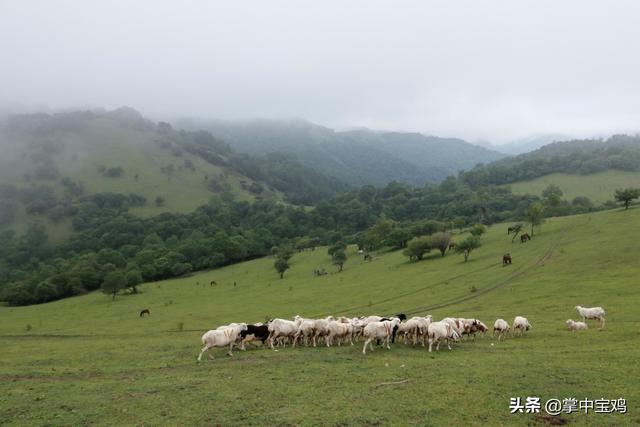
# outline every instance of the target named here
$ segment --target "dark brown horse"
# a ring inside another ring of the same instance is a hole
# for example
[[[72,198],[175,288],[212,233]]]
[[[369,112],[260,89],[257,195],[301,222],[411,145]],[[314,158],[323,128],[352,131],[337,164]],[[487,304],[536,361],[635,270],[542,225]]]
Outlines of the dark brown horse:
[[[502,263],[503,261],[503,266],[506,265],[511,265],[512,263],[512,258],[510,254],[508,253],[506,254],[503,255]]]
[[[455,249],[456,245],[454,242],[450,242],[452,243],[449,243],[448,248],[450,250]]]
[[[531,239],[531,236],[527,233],[525,233],[521,235],[520,238],[521,243],[524,243]]]
[[[150,314],[150,310],[148,309],[143,309],[140,313],[140,317],[144,317],[144,315],[145,315],[149,316]]]

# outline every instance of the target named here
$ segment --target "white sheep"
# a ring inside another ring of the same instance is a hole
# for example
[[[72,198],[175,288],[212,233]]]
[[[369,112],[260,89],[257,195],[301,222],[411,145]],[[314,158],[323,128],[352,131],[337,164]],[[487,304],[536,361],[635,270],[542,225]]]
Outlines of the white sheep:
[[[573,319],[569,319],[565,322],[570,331],[584,330],[588,329],[588,325],[584,322],[578,322],[571,320]]]
[[[441,341],[443,340],[447,342],[448,349],[451,350],[450,341],[452,338],[455,342],[459,340],[460,336],[450,323],[443,320],[444,321],[434,322],[429,324],[428,329],[429,348],[429,352],[433,351],[432,350],[432,345],[435,341],[437,343],[436,350],[439,350],[439,346]]]
[[[521,316],[517,316],[514,318],[513,325],[513,333],[519,332],[519,335],[524,335],[524,332],[530,330],[531,326],[527,318]]]
[[[211,330],[205,333],[202,337],[202,342],[204,345],[197,359],[200,363],[203,354],[213,347],[225,347],[229,344],[229,350],[228,355],[233,356],[232,352],[233,346],[241,331],[247,330],[247,324],[241,324],[245,326],[231,327],[226,327],[221,329]],[[210,358],[214,357],[210,354]]]
[[[493,333],[494,338],[496,334],[497,331],[498,335],[498,341],[500,341],[502,337],[506,335],[508,332],[510,328],[509,324],[503,319],[497,319],[494,324]]]
[[[371,351],[373,351],[373,347],[372,340],[385,340],[386,348],[391,349],[389,344],[393,331],[394,327],[398,326],[401,322],[399,318],[394,318],[390,320],[375,322],[371,322],[364,327],[363,334],[365,341],[363,348],[362,353],[366,354],[367,345],[370,346]]]
[[[604,328],[605,324],[605,310],[601,307],[597,307],[587,308],[579,305],[574,307],[582,317],[585,323],[587,319],[600,320],[600,328]]]

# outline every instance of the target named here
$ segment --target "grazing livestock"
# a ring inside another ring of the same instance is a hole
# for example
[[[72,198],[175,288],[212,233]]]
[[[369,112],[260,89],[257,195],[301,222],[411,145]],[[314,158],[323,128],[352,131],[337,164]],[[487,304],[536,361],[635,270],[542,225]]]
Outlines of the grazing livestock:
[[[236,327],[224,327],[221,329],[211,330],[205,333],[202,337],[202,342],[204,346],[199,355],[197,360],[200,362],[203,354],[210,349],[214,347],[224,347],[229,346],[229,350],[228,355],[233,356],[232,352],[233,346],[242,330],[246,330],[247,326],[245,323],[243,328],[242,326]],[[213,359],[213,357],[210,353],[209,357]]]
[[[427,329],[432,320],[432,316],[428,315],[427,317],[413,317],[407,320],[406,322],[399,325],[397,331],[398,334],[404,336],[405,345],[410,340],[412,341],[412,345],[416,345],[419,340],[421,341],[423,347],[425,346],[427,334]]]
[[[507,265],[511,265],[512,263],[512,258],[510,254],[508,253],[503,255],[502,262],[503,266]]]
[[[297,332],[299,324],[302,322],[302,318],[297,318],[295,322],[290,320],[282,319],[275,319],[269,323],[268,328],[269,332],[269,336],[268,338],[271,349],[275,350],[274,345],[275,340],[279,338],[289,338],[294,339]]]
[[[585,323],[587,319],[600,320],[600,328],[604,328],[605,324],[605,310],[601,307],[596,307],[588,308],[577,305],[575,308],[582,317]]]
[[[528,321],[525,317],[520,316],[516,316],[514,319],[513,326],[513,333],[519,332],[519,335],[523,335],[525,331],[527,331],[532,328],[531,327],[530,323]]]
[[[462,335],[465,330],[467,326],[464,321],[464,319],[458,318],[449,318],[449,317],[441,320],[441,322],[445,322],[449,324],[458,335]]]
[[[150,314],[150,310],[148,309],[143,309],[140,313],[139,317],[144,317],[144,315],[145,315],[149,316]]]
[[[314,342],[317,342],[318,338],[322,337],[326,340],[328,332],[327,327],[330,322],[335,320],[334,316],[329,316],[325,318],[315,320],[314,337]]]
[[[456,245],[454,242],[451,242],[450,244],[449,242],[448,249],[451,250],[455,249]]]
[[[522,243],[524,243],[530,240],[531,240],[531,236],[527,233],[523,233],[520,237],[521,244]]]
[[[439,350],[439,346],[441,341],[446,341],[449,350],[451,351],[450,340],[458,341],[460,336],[454,328],[453,328],[451,323],[443,320],[438,322],[433,322],[429,325],[427,330],[429,343],[429,352],[431,352],[433,343],[437,343],[436,350]]]
[[[387,349],[391,349],[389,344],[393,329],[401,323],[399,318],[394,318],[390,320],[371,322],[364,327],[363,334],[365,341],[362,353],[366,354],[367,345],[370,346],[371,351],[373,351],[373,347],[372,340],[385,340]]]
[[[498,335],[498,342],[505,335],[506,335],[510,328],[509,324],[503,319],[497,319],[494,324],[493,333],[494,338],[495,336],[497,331]]]
[[[461,319],[465,326],[462,335],[467,335],[471,336],[475,339],[475,335],[479,332],[483,334],[487,332],[488,330],[487,326],[484,323],[477,319]]]
[[[571,320],[573,319],[569,319],[565,322],[569,330],[574,331],[580,330],[584,330],[588,329],[588,325],[584,322],[578,322]]]
[[[299,339],[302,338],[303,345],[308,345],[309,338],[311,338],[313,343],[313,347],[316,347],[316,338],[315,334],[316,330],[316,319],[305,319],[300,322],[298,329],[295,335],[293,344],[294,348]]]
[[[327,334],[325,340],[327,348],[333,344],[333,340],[337,338],[338,347],[339,345],[340,347],[342,339],[348,339],[352,345],[354,345],[352,339],[354,330],[353,325],[349,322],[345,323],[338,321],[329,321],[326,327]]]
[[[264,345],[269,336],[268,325],[262,324],[255,324],[251,325],[248,325],[246,330],[241,331],[240,335],[241,339],[241,349],[245,351],[245,344],[251,341],[260,340],[262,343]]]

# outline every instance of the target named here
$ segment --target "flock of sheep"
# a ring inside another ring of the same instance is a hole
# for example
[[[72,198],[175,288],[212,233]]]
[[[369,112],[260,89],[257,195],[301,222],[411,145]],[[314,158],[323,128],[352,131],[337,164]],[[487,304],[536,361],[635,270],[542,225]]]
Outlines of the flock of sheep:
[[[414,346],[420,342],[423,347],[428,343],[430,353],[434,343],[438,351],[441,342],[445,342],[451,351],[450,341],[457,341],[466,335],[474,338],[477,333],[485,334],[488,330],[487,326],[478,319],[456,318],[449,317],[434,322],[431,315],[407,319],[403,313],[394,317],[386,318],[379,316],[356,317],[352,318],[342,317],[336,319],[332,316],[320,319],[309,319],[295,316],[293,320],[274,319],[265,324],[232,323],[207,332],[202,336],[203,346],[197,360],[201,361],[203,354],[213,347],[229,347],[228,355],[232,355],[233,346],[237,344],[243,351],[247,342],[258,340],[275,350],[275,345],[284,346],[288,343],[295,347],[298,343],[315,347],[322,339],[327,347],[347,341],[352,345],[361,337],[365,342],[361,353],[366,354],[368,348],[373,351],[373,342],[383,343],[389,349],[396,337],[402,337],[407,345],[410,341]],[[514,334],[522,335],[532,327],[526,317],[516,316],[511,326],[503,319],[498,319],[494,322],[493,333],[500,341],[512,329]],[[586,320],[591,319],[599,320],[601,327],[605,327],[604,310],[600,307],[589,308],[575,306],[583,321],[576,322],[570,319],[566,322],[569,329],[573,331],[587,329]]]

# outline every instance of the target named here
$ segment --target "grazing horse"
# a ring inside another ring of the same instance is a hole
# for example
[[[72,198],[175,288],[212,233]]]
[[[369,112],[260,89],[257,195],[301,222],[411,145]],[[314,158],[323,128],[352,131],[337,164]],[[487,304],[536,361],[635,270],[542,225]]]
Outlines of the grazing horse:
[[[148,317],[150,314],[150,310],[148,309],[143,309],[140,313],[140,317],[144,317],[145,313]]]
[[[213,279],[210,283],[210,287],[215,286],[213,285],[217,285],[217,282],[214,280]]]
[[[373,258],[372,257],[370,254],[365,254],[363,260],[366,261],[372,261]]]
[[[454,242],[450,242],[452,243],[449,243],[448,248],[450,250],[455,249],[456,245]]]
[[[502,260],[503,266],[508,264],[509,265],[513,264],[512,263],[512,258],[510,254],[508,253],[503,255],[503,259]]]
[[[526,241],[531,240],[531,236],[527,233],[525,233],[521,235],[520,238],[521,243],[525,243]]]

